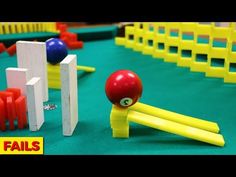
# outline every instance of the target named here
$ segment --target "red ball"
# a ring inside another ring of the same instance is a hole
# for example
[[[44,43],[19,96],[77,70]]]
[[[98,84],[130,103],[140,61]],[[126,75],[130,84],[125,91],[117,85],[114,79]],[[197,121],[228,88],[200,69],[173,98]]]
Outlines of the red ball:
[[[122,108],[128,107],[136,103],[139,99],[141,97],[143,88],[142,89],[142,84],[141,80],[138,75],[133,72],[129,70],[118,70],[110,75],[106,82],[105,91],[108,98],[113,104]]]

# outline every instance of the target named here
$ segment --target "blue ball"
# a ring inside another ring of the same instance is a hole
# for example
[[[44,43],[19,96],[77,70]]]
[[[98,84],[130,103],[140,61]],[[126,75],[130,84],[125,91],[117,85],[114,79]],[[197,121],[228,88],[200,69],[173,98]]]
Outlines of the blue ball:
[[[54,65],[59,63],[66,57],[68,53],[67,48],[64,42],[61,40],[57,38],[51,38],[46,41],[47,56],[47,60],[49,63]]]

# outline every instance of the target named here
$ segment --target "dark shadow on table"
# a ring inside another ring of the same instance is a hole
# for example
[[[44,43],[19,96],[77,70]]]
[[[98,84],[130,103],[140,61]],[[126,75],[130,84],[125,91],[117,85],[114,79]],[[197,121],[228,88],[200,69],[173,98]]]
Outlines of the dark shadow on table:
[[[80,79],[84,78],[94,73],[85,72],[83,71],[79,71],[78,74],[77,78]]]

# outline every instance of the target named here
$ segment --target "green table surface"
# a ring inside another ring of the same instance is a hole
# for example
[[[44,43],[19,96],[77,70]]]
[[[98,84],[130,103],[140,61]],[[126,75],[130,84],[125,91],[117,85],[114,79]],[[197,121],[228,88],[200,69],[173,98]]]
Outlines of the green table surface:
[[[71,28],[67,31],[78,34],[78,40],[87,41],[96,40],[107,39],[111,38],[110,39],[115,37],[118,31],[118,26],[116,25],[107,25],[105,26],[89,27],[75,28]]]
[[[0,40],[4,40],[2,41],[6,40],[19,39],[23,38],[21,39],[35,38],[46,37],[44,36],[49,37],[53,37],[58,36],[58,33],[46,32],[33,32],[29,33],[22,33],[6,34],[3,35],[2,33],[0,36]]]
[[[206,78],[203,73],[198,73],[190,72],[188,68],[177,67],[175,63],[167,63],[160,59],[156,59],[114,44],[114,39],[85,42],[83,50],[70,50],[69,54],[77,54],[78,58],[77,64],[92,66],[96,67],[96,72],[88,74],[81,71],[78,72],[78,99],[79,121],[72,137],[64,137],[62,134],[62,122],[60,96],[60,90],[49,89],[49,102],[57,104],[58,108],[51,111],[45,111],[45,122],[39,132],[30,132],[29,129],[0,132],[0,136],[28,136],[32,137],[37,136],[43,136],[45,145],[44,150],[44,154],[79,154],[77,155],[90,154],[94,155],[101,154],[154,154],[158,155],[177,154],[236,154],[236,84],[227,84],[223,83],[223,79],[213,78]],[[143,81],[143,94],[140,102],[172,111],[216,122],[220,125],[220,132],[224,137],[226,143],[224,147],[215,146],[165,132],[140,125],[134,123],[130,123],[130,138],[126,139],[118,139],[112,138],[112,132],[110,127],[109,116],[111,108],[111,104],[106,97],[104,89],[106,80],[110,74],[119,69],[128,69],[137,73]],[[6,89],[5,68],[10,67],[16,67],[16,56],[10,57],[5,53],[0,54],[0,90]]]
[[[46,32],[32,32],[30,33],[22,33],[8,34],[0,35],[0,42],[3,42],[6,47],[10,47],[12,45],[16,43],[16,41],[21,40],[27,40],[31,41],[35,40],[40,41],[45,41],[50,38],[55,38],[59,37],[59,35],[58,33]]]

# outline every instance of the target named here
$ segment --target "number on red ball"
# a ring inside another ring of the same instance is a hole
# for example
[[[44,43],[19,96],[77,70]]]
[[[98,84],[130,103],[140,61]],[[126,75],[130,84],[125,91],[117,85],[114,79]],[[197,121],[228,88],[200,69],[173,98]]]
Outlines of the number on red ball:
[[[110,75],[106,82],[105,91],[108,98],[115,105],[123,108],[128,107],[134,104],[138,101],[142,94],[142,84],[141,80],[138,75],[133,72],[129,70],[118,70]]]

